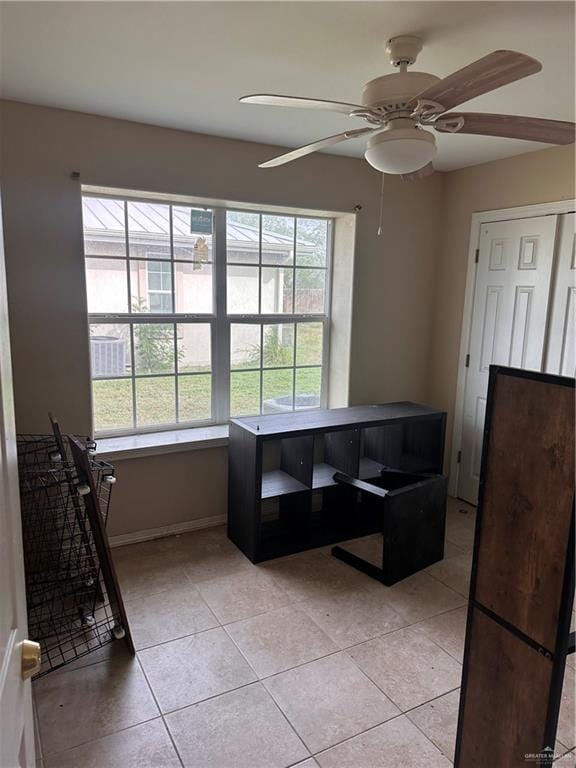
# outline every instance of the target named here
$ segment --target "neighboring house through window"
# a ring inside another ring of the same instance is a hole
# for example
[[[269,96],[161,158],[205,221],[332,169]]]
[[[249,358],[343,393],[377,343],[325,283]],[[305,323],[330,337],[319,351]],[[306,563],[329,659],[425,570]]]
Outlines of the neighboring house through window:
[[[170,263],[152,261],[147,263],[148,299],[148,308],[151,313],[172,313],[172,276]]]

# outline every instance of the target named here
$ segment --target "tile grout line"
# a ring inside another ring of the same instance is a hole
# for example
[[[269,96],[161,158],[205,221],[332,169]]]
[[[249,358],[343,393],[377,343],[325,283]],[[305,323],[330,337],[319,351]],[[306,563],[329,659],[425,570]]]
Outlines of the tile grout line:
[[[458,596],[468,601],[468,597],[464,596],[452,587],[442,581],[437,577],[430,573],[426,571],[423,571],[426,575],[442,585]],[[439,562],[444,562],[453,558],[445,558]]]
[[[175,590],[172,586],[167,588],[163,588],[158,591],[147,591],[145,595],[129,598],[125,598],[124,601],[127,607],[132,603],[140,603],[143,598],[154,597],[163,594],[170,593],[174,593]],[[187,589],[191,588],[201,597],[196,585],[194,583],[190,583],[179,587],[179,589],[183,589],[185,586]],[[121,586],[121,579],[120,584]]]
[[[427,570],[423,571],[429,576],[445,586],[468,601],[469,597],[469,587],[467,590],[467,595],[463,594],[445,582],[439,577],[435,575]],[[462,555],[456,555],[456,556],[445,558],[437,562],[439,563],[443,563],[452,559],[455,557],[462,557]],[[470,571],[472,566],[472,562],[470,562]],[[436,565],[438,563],[435,563],[432,565]],[[468,554],[467,552],[463,554]]]
[[[152,648],[182,639],[206,632],[212,629],[220,628],[224,629],[226,636],[230,638],[251,669],[256,673],[252,665],[238,646],[231,635],[226,630],[226,626],[228,626],[239,622],[248,620],[257,616],[261,616],[283,607],[293,607],[300,610],[304,610],[299,605],[304,602],[305,598],[301,600],[295,599],[289,594],[273,576],[265,574],[274,582],[275,586],[289,598],[289,603],[285,606],[280,606],[277,608],[269,609],[260,613],[247,617],[243,619],[239,619],[233,622],[229,622],[226,624],[222,624],[219,618],[212,610],[197,587],[197,585],[207,581],[210,581],[214,579],[206,579],[201,582],[193,582],[188,576],[187,578],[190,582],[190,586],[197,592],[202,602],[207,608],[218,623],[217,627],[213,627],[197,632],[193,632],[188,635],[185,635],[179,638],[174,638],[140,649],[138,653],[148,650]],[[381,637],[384,637],[397,631],[398,631],[416,626],[424,621],[455,611],[465,606],[458,606],[455,608],[450,608],[432,616],[421,619],[405,626],[382,633],[350,645],[343,648],[339,648],[333,652],[294,666],[271,675],[261,678],[257,675],[257,680],[222,693],[194,703],[195,704],[212,699],[233,691],[238,690],[249,685],[253,685],[257,682],[263,683],[263,681],[275,676],[314,662],[335,655],[339,653],[343,653],[355,663],[354,661],[346,652],[350,649]],[[187,704],[189,705],[172,710],[168,713],[163,713],[161,710],[156,697],[138,655],[137,656],[138,663],[146,681],[147,685],[156,704],[159,714],[153,718],[146,719],[140,723],[136,723],[114,731],[97,738],[102,738],[124,731],[142,724],[148,722],[158,719],[158,717],[162,718],[163,723],[168,733],[179,760],[182,764],[182,760],[174,742],[172,736],[165,719],[165,716],[174,712],[179,711],[193,705]],[[86,664],[73,670],[62,670],[62,672],[78,672],[89,666],[110,661],[110,659],[102,659],[104,660],[94,662],[90,664]],[[274,699],[271,697],[274,703],[296,734],[300,741],[302,741],[289,720]],[[465,597],[442,582],[431,574],[427,574],[430,576],[436,581],[440,582],[444,587],[460,597]],[[333,640],[328,633],[327,633],[318,625],[316,623],[312,617],[308,615],[306,611],[303,611],[308,617],[318,628],[322,632],[331,640]],[[442,647],[426,634],[425,630],[418,630],[423,632],[428,639],[430,640],[442,650],[449,655],[452,656],[449,652],[442,648]],[[319,556],[328,561],[331,559],[329,553],[317,552],[315,556]],[[68,749],[73,749],[97,740],[98,739],[92,739],[75,746]],[[363,670],[358,670],[380,690],[381,690]],[[405,710],[407,711],[394,716],[389,719],[394,719],[402,714],[405,714],[412,710]],[[435,700],[433,698],[426,702],[422,702],[418,707]],[[288,557],[292,558],[297,558],[300,553],[295,553],[295,554]],[[163,590],[153,594],[161,594],[171,590]],[[263,686],[270,696],[271,695],[265,685]],[[309,554],[313,555],[315,550],[311,550]],[[386,698],[390,698],[382,691],[381,691]],[[444,692],[441,696],[445,695],[449,692]],[[217,578],[226,578],[224,577],[214,577]],[[457,661],[460,663],[458,659],[454,659]],[[43,746],[40,744],[41,750]],[[59,750],[62,751],[69,751],[67,750]],[[441,698],[439,696],[434,698]],[[390,607],[394,610],[393,606]],[[402,618],[400,613],[399,616]],[[261,572],[257,570],[256,572]]]
[[[147,723],[152,722],[161,718],[160,714],[155,715],[155,716],[127,726],[122,727],[116,730],[102,734],[95,738],[80,742],[64,749],[49,753],[42,758],[45,763],[47,758],[50,759],[78,748],[84,747],[102,739],[107,738]]]
[[[382,693],[387,698],[399,709],[402,711],[401,706],[385,691],[381,687],[367,672],[363,670],[352,656],[348,656],[360,670]],[[428,703],[433,700],[450,692],[456,689],[451,689],[429,700],[422,702],[414,707],[410,708],[406,712]],[[426,638],[454,661],[462,668],[462,663],[457,661],[436,643],[426,635]],[[380,637],[387,637],[397,632],[401,632],[412,627],[404,627]],[[375,640],[381,638],[373,638]],[[371,640],[366,642],[372,642]]]
[[[452,765],[454,761],[441,749],[440,745],[436,743],[432,737],[425,733],[419,725],[414,721],[410,718],[409,713],[414,711],[419,708],[427,705],[438,699],[460,690],[461,686],[458,687],[444,693],[440,696],[433,699],[407,711],[407,716],[410,722],[441,752]],[[458,719],[458,712],[457,717]],[[455,748],[455,742],[454,745]]]
[[[392,716],[389,718],[354,735],[346,738],[325,749],[316,752],[312,755],[314,758],[354,739],[401,717],[406,716],[411,712],[442,697],[459,689],[459,686],[444,693],[405,711]],[[437,745],[425,734],[423,734],[428,741],[429,741],[438,749]],[[408,717],[408,718],[412,724],[412,720]]]
[[[343,647],[339,647],[334,651],[319,657],[271,674],[259,679],[266,679],[275,675],[295,669],[312,662],[341,652],[345,652],[364,644],[402,630],[417,628],[419,624],[439,617],[466,607],[466,602],[464,605],[450,608],[433,615],[399,627],[388,630]],[[303,611],[310,619],[332,642],[336,642],[314,620],[300,605],[303,600],[286,605],[271,609],[225,624],[221,624],[217,616],[211,611],[215,619],[219,622],[217,626],[207,628],[137,649],[136,654],[144,653],[158,647],[191,637],[197,636],[216,629],[226,630],[226,627],[245,621],[262,616],[282,608],[293,607]],[[78,672],[88,667],[111,662],[122,657],[111,657],[103,659],[71,669],[62,668],[54,671],[59,675]],[[423,628],[419,630],[442,650],[461,664],[460,660],[453,656],[429,636]],[[206,608],[211,610],[207,603]],[[226,632],[228,637],[233,638]]]
[[[262,682],[257,679],[228,690],[220,692],[199,700],[171,709],[165,713],[161,712],[159,716],[165,718],[189,708],[218,698],[227,694],[232,693]]]
[[[170,729],[167,723],[157,698],[140,659],[136,652],[135,657],[145,681],[148,687],[159,712],[164,727],[172,744],[173,748],[182,768],[185,768],[183,760],[177,747]]]
[[[259,617],[283,608],[293,607],[303,611],[314,623],[332,642],[336,643],[324,629],[314,621],[313,617],[308,614],[305,609],[300,607],[304,600],[283,605],[250,615],[244,618],[222,624],[215,613],[212,611],[206,602],[206,606],[218,622],[217,626],[206,628],[146,646],[137,649],[137,653],[145,652],[157,647],[198,635],[219,628],[225,629],[230,626]],[[404,629],[414,628],[423,622],[431,620],[466,607],[468,600],[463,605],[449,608],[438,613],[407,624],[403,626],[384,631],[346,646],[338,647],[338,650],[325,656],[333,655],[335,652],[346,651],[357,646],[388,635],[399,630]],[[103,659],[71,670],[62,669],[57,671],[61,673],[77,671],[85,667],[101,663],[106,663],[109,659]],[[302,666],[302,664],[298,664],[293,667],[288,667],[285,671]],[[387,603],[392,610],[395,610],[392,605]],[[404,620],[400,613],[398,616]],[[450,654],[447,650],[441,649]],[[425,634],[425,630],[420,630]],[[302,662],[304,664],[310,662]],[[464,600],[463,596],[459,595]],[[270,677],[270,674],[265,677]]]
[[[444,648],[433,638],[424,630],[415,630],[423,633],[428,640],[434,644],[442,651],[449,656],[455,661],[463,668],[463,659],[458,658],[449,651]],[[467,607],[467,602],[466,605],[461,607],[453,610],[459,610],[464,607],[468,608]],[[414,628],[418,625],[412,625]],[[441,615],[446,615],[444,614],[438,614]],[[436,618],[435,616],[431,618]]]
[[[263,686],[275,705],[277,707],[296,734],[302,743],[309,754],[309,756],[313,757],[313,753],[311,748],[304,741],[302,736],[297,732],[295,727],[284,712],[282,708],[275,698],[272,692],[268,688],[262,681]]]
[[[466,603],[464,605],[447,609],[439,613],[400,627],[389,630],[343,647],[339,647],[334,651],[324,655],[265,676],[261,678],[258,674],[257,677],[261,681],[282,673],[287,672],[318,660],[332,656],[338,653],[342,653],[374,640],[385,637],[401,630],[415,628],[420,624],[424,622],[447,614],[465,607]],[[274,611],[289,607],[293,607],[303,611],[310,619],[332,642],[336,642],[314,620],[304,609],[299,607],[302,601],[298,601],[293,603],[264,611],[245,618],[223,624],[219,623],[218,626],[208,628],[195,632],[138,649],[137,653],[144,653],[157,647],[198,635],[220,628],[224,630],[226,634],[234,643],[244,658],[244,655],[232,637],[226,630],[227,627],[235,624],[265,615]],[[461,664],[462,662],[451,654],[430,637],[428,635],[425,630],[421,629],[417,631],[421,631],[427,638],[456,661]],[[255,674],[257,674],[250,663],[248,662]],[[93,663],[104,663],[108,660],[102,661]],[[68,670],[73,672],[79,670]],[[218,617],[213,614],[218,621]]]
[[[204,634],[207,632],[217,629],[224,629],[224,625],[221,624],[214,614],[214,618],[218,621],[217,625],[172,638],[168,640],[164,640],[154,644],[141,647],[136,649],[136,653],[144,653],[156,648],[162,647],[171,643],[179,641]]]
[[[272,701],[277,710],[278,710],[307,752],[310,757],[312,755],[311,751],[305,743],[300,735],[284,712],[278,704],[268,689],[263,683],[258,674],[248,659],[237,644],[232,636],[227,632],[225,627],[223,627],[226,634],[250,667],[258,679],[249,685],[260,684]],[[295,763],[296,766],[299,763]]]
[[[180,712],[191,707],[220,697],[253,685],[262,684],[264,688],[286,721],[312,757],[326,751],[347,741],[371,730],[392,720],[407,714],[412,711],[454,691],[459,689],[459,686],[446,691],[439,695],[418,704],[404,711],[384,693],[376,683],[362,670],[358,666],[352,658],[348,657],[354,664],[360,673],[365,677],[399,710],[398,713],[375,725],[341,741],[329,747],[325,750],[322,750],[317,753],[313,753],[303,741],[301,737],[272,694],[264,683],[266,680],[289,671],[293,670],[331,656],[337,655],[339,653],[345,653],[341,649],[335,652],[311,661],[309,661],[286,670],[268,676],[220,693],[214,695],[169,711],[170,712],[163,713],[153,692],[152,687],[142,667],[142,671],[145,677],[146,681],[152,692],[152,694],[160,712],[160,715],[171,737],[169,728],[165,720],[166,716],[171,715],[176,712]],[[248,660],[244,655],[239,647],[239,651],[256,675],[257,674]],[[424,734],[424,735],[430,742],[432,740]],[[177,752],[179,759],[181,759],[179,753]],[[437,749],[437,745],[432,742]],[[175,750],[177,748],[174,743]],[[238,647],[235,642],[234,645]],[[233,638],[230,639],[234,642]],[[298,763],[293,764],[297,765]]]
[[[52,753],[53,755],[68,751],[77,747],[84,746],[98,740],[135,727],[161,718],[179,759],[183,767],[182,759],[174,741],[170,730],[166,720],[166,716],[182,711],[191,707],[220,697],[225,695],[260,683],[272,699],[275,705],[303,745],[308,750],[310,757],[320,753],[312,753],[302,739],[271,693],[265,685],[265,681],[274,677],[315,662],[341,653],[345,653],[345,650],[337,650],[337,651],[290,668],[273,674],[263,678],[258,678],[255,680],[234,688],[176,708],[164,713],[161,708],[155,694],[151,684],[138,657],[136,658],[154,701],[158,709],[158,713],[155,717],[147,719],[101,735],[95,739],[90,739],[68,748],[65,750],[60,750],[56,753]],[[376,727],[384,723],[397,718],[434,701],[456,690],[459,690],[460,686],[451,689],[430,699],[420,703],[404,711],[390,698],[364,670],[360,669],[354,659],[346,654],[347,658],[357,667],[359,672],[364,676],[396,707],[400,710],[399,713],[367,729],[328,748],[329,749]],[[251,664],[238,647],[232,638],[230,638],[248,664],[257,676],[257,674]],[[432,740],[424,734],[431,742]]]

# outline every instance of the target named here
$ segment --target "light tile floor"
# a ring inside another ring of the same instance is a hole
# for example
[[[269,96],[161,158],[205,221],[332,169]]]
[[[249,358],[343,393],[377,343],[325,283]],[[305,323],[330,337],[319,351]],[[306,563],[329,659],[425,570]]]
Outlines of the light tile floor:
[[[44,768],[371,768],[430,768],[450,766],[453,759],[474,523],[474,509],[451,498],[448,511],[445,561],[388,589],[330,556],[328,547],[254,566],[228,541],[222,527],[113,550],[138,653],[133,660],[119,642],[43,678],[33,685],[39,736],[39,764]],[[569,667],[559,730],[559,750],[565,752],[574,747],[574,668]],[[351,542],[348,547],[367,557],[378,557],[377,536]]]

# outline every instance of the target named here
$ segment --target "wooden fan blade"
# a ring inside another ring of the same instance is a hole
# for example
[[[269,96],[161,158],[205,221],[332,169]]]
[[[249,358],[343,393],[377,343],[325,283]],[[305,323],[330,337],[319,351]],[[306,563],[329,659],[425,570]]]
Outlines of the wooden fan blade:
[[[360,105],[317,99],[270,94],[255,94],[242,97],[238,101],[245,103],[282,107],[290,107],[314,109],[318,110],[333,111],[349,115],[352,111],[359,110],[366,110],[366,108]]]
[[[576,141],[576,125],[570,122],[542,119],[522,116],[480,113],[447,113],[439,118],[435,125],[437,131],[512,138],[555,144],[570,144]],[[463,125],[457,131],[452,127],[459,119],[463,119]]]
[[[409,102],[408,106],[416,107],[418,101],[430,101],[435,102],[443,106],[445,110],[451,109],[471,99],[540,71],[542,67],[541,63],[535,59],[519,52],[504,50],[499,50],[487,55],[450,75],[418,94]]]
[[[379,128],[360,128],[331,136],[296,149],[271,159],[263,163],[259,164],[259,168],[266,168],[278,166],[292,161],[304,156],[349,139],[376,132]]]
[[[413,181],[421,179],[429,176],[434,173],[434,168],[432,163],[428,163],[427,165],[420,169],[411,173],[401,175],[402,181]]]

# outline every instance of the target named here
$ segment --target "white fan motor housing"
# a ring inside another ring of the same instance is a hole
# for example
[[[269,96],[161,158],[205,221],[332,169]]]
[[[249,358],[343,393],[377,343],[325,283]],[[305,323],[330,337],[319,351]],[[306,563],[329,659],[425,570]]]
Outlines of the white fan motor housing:
[[[419,93],[438,82],[440,78],[434,75],[421,72],[408,71],[406,72],[399,72],[378,77],[366,83],[364,87],[361,101],[364,106],[377,107],[384,107],[388,111],[404,110],[407,102]]]

